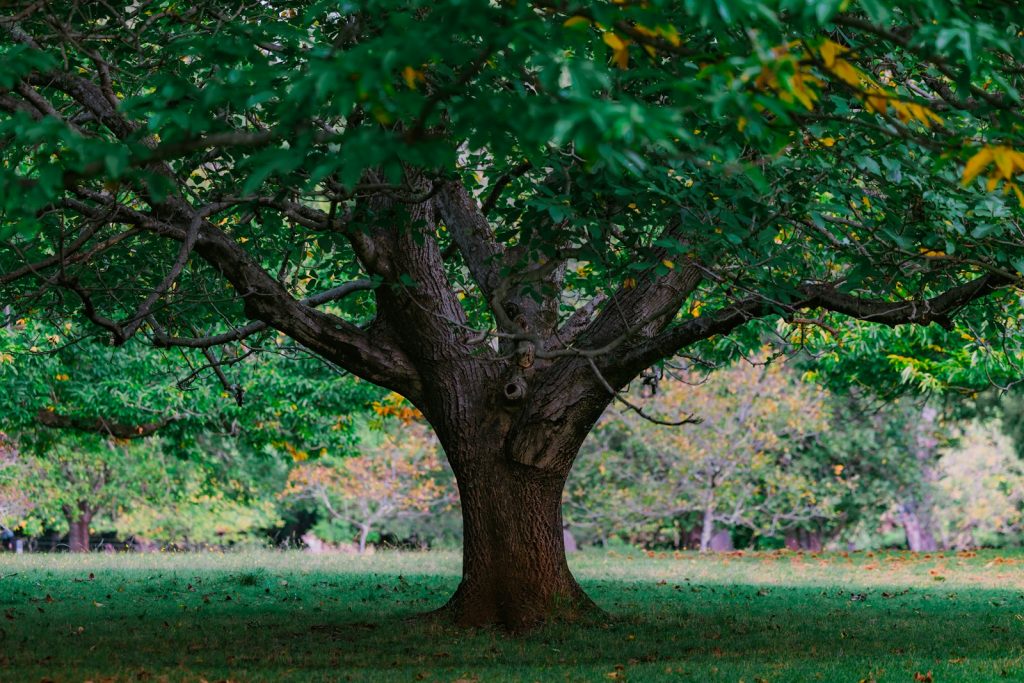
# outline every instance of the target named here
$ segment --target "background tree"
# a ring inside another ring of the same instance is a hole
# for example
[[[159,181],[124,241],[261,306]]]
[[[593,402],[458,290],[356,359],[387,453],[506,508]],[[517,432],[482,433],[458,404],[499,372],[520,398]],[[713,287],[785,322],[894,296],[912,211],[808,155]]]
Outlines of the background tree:
[[[24,485],[27,465],[20,455],[16,444],[4,433],[0,431],[0,525],[11,530],[20,525],[26,515],[33,509],[34,505],[27,492]]]
[[[759,344],[782,316],[797,337],[809,326],[835,330],[838,348],[848,318],[887,325],[938,325],[995,340],[998,353],[1015,353],[1017,285],[1024,252],[1017,237],[1023,155],[1019,138],[1023,14],[1014,4],[733,0],[717,2],[367,2],[343,11],[321,2],[243,3],[226,15],[221,4],[25,2],[4,4],[0,86],[2,297],[15,310],[42,310],[60,322],[74,310],[117,345],[139,334],[158,345],[208,350],[216,364],[239,353],[214,349],[243,340],[258,346],[278,332],[353,373],[408,397],[434,428],[458,479],[465,521],[464,578],[449,607],[459,622],[522,625],[591,606],[564,563],[560,494],[582,441],[619,390],[644,370],[674,354],[729,357]]]
[[[250,531],[278,523],[273,497],[287,477],[287,460],[280,457],[297,448],[341,455],[353,453],[355,441],[348,414],[367,409],[367,403],[381,392],[280,341],[271,339],[259,355],[249,348],[217,363],[198,353],[194,358],[132,342],[116,352],[69,324],[56,328],[38,316],[10,320],[0,332],[0,386],[8,400],[0,424],[19,435],[25,447],[13,487],[29,491],[39,510],[26,521],[36,532],[52,518],[66,518],[72,550],[87,550],[89,525],[100,513],[104,528],[121,530],[157,542],[184,545],[234,542]],[[128,440],[147,440],[131,446]]]
[[[90,531],[94,521],[100,513],[110,515],[121,509],[130,508],[135,502],[166,495],[171,483],[153,442],[129,442],[89,435],[61,435],[56,438],[42,439],[33,445],[34,455],[32,476],[23,482],[36,508],[34,514],[44,518],[63,517],[68,533],[68,547],[73,552],[87,552],[90,548]]]
[[[1024,465],[1018,457],[1009,438],[1001,433],[998,423],[974,423],[965,424],[956,448],[947,448],[937,466],[938,474],[935,484],[943,504],[936,506],[936,524],[943,547],[963,549],[986,545],[1019,544],[1024,524]]]
[[[443,471],[435,438],[427,426],[414,421],[412,414],[408,418],[399,420],[400,427],[393,425],[372,430],[368,427],[360,430],[360,444],[363,454],[339,458],[329,456],[310,463],[303,463],[289,471],[287,485],[280,494],[282,498],[311,499],[330,520],[344,523],[357,531],[357,551],[364,552],[371,531],[378,531],[380,525],[400,519],[423,517],[455,501],[447,482],[437,480]],[[384,414],[396,409],[401,412],[401,397],[394,396],[389,402],[377,404],[378,412]]]
[[[634,411],[610,410],[582,448],[581,459],[588,463],[570,478],[567,488],[568,516],[571,522],[595,522],[592,515],[604,513],[603,525],[619,524],[630,516],[670,526],[673,518],[690,515],[699,527],[699,549],[708,551],[717,525],[744,527],[756,533],[771,536],[797,522],[827,515],[826,493],[818,487],[821,467],[801,468],[797,461],[808,455],[807,445],[827,426],[828,408],[824,392],[798,381],[781,362],[766,362],[764,354],[708,376],[692,369],[673,373],[673,379],[660,382],[658,391],[641,404],[648,414],[669,421],[690,410],[696,423],[679,426],[650,425]]]

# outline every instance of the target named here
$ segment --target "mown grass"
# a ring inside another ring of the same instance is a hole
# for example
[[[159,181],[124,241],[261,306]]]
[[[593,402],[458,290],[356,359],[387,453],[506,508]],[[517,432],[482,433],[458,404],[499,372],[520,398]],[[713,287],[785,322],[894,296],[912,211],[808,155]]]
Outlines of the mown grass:
[[[700,557],[692,553],[654,555],[594,551],[575,555],[571,561],[584,586],[610,614],[606,624],[547,627],[516,638],[491,629],[466,631],[406,618],[441,605],[458,583],[459,556],[447,553],[379,553],[369,557],[319,556],[297,553],[3,556],[0,560],[0,681],[441,681],[771,681],[916,681],[987,681],[1024,680],[1024,556],[985,551],[973,557],[948,553],[917,557],[901,553],[830,555],[782,553]]]

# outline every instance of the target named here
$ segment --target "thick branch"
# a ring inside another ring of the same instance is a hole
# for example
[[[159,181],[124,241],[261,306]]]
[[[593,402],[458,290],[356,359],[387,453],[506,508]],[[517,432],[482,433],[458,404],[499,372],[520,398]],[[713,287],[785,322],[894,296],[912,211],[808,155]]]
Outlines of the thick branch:
[[[649,341],[634,348],[611,362],[619,372],[614,375],[621,381],[625,381],[660,359],[670,356],[695,343],[717,335],[726,334],[752,320],[770,315],[807,309],[820,308],[862,320],[892,326],[911,324],[926,325],[934,322],[947,329],[952,326],[951,318],[960,308],[1009,284],[1009,280],[1001,276],[986,274],[930,298],[896,302],[861,298],[838,291],[833,284],[821,283],[803,285],[797,289],[804,295],[790,304],[781,306],[761,298],[752,298],[721,309],[716,312],[669,328]]]
[[[301,301],[296,299],[269,273],[229,236],[205,219],[199,227],[193,251],[226,278],[243,300],[246,314],[254,323],[221,336],[216,343],[233,341],[263,329],[257,323],[277,329],[334,363],[370,381],[392,388],[401,387],[407,394],[418,387],[418,375],[395,345],[334,315],[316,310],[313,306],[335,300],[355,291],[373,288],[369,280],[348,283]],[[182,242],[187,241],[189,231],[181,225],[190,225],[194,215],[192,210],[164,219],[117,203],[110,194],[82,191],[90,200],[102,202],[107,205],[96,207],[84,202],[69,200],[68,207],[93,218],[111,214],[111,219],[137,226],[158,236]],[[201,348],[215,343],[206,341],[196,344],[183,343]]]
[[[436,200],[443,222],[450,232],[472,275],[486,298],[490,300],[499,282],[500,257],[504,251],[497,242],[488,221],[477,205],[476,201],[466,190],[462,183],[453,181],[445,183]]]
[[[200,337],[173,337],[167,334],[158,324],[154,325],[151,319],[154,332],[154,344],[159,347],[184,347],[206,349],[244,339],[268,328],[268,324],[262,321],[256,321],[220,334]],[[340,300],[357,291],[368,291],[374,289],[377,285],[371,280],[357,280],[349,282],[300,300],[300,303],[310,306],[317,306],[326,303]]]
[[[133,439],[144,438],[152,435],[171,422],[178,420],[181,416],[174,416],[147,423],[128,425],[111,421],[104,418],[83,418],[63,415],[47,410],[40,410],[37,415],[37,421],[45,427],[57,429],[70,429],[83,432],[107,435],[121,439]]]

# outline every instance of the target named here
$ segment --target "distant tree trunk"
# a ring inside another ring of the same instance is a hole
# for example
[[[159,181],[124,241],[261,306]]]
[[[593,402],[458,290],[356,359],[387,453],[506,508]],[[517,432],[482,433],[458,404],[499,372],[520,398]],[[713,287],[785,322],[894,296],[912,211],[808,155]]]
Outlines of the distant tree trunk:
[[[714,515],[713,494],[709,491],[703,516],[700,540],[700,552],[708,552],[711,548],[711,543],[714,536]]]
[[[938,549],[938,545],[928,523],[919,515],[915,505],[911,500],[901,504],[899,511],[899,518],[905,532],[908,548],[914,552],[933,552]]]
[[[359,524],[358,551],[361,555],[365,552],[366,548],[368,535],[370,531],[370,526],[365,524]]]
[[[915,552],[933,552],[939,548],[933,529],[932,509],[934,502],[932,488],[938,477],[935,466],[936,455],[939,443],[935,435],[939,415],[937,410],[930,406],[924,406],[921,411],[919,419],[915,428],[914,453],[919,465],[919,487],[900,503],[899,518],[905,532],[908,548]]]
[[[89,541],[90,536],[89,531],[91,520],[93,515],[84,504],[80,503],[75,509],[65,505],[65,516],[69,524],[68,544],[71,552],[88,552],[90,548]]]
[[[802,528],[790,528],[785,533],[785,545],[788,550],[805,550],[813,552],[820,552],[823,546],[821,532]]]
[[[574,536],[566,525],[563,529],[563,541],[566,553],[573,553],[578,551],[578,544]]]

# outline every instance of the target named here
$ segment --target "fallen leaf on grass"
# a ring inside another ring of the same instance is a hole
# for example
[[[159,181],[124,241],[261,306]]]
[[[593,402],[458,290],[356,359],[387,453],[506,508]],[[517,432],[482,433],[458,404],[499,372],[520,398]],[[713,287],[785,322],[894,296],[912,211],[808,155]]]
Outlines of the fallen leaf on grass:
[[[931,669],[926,674],[922,674],[919,672],[914,672],[914,681],[917,683],[934,683],[934,679]]]

